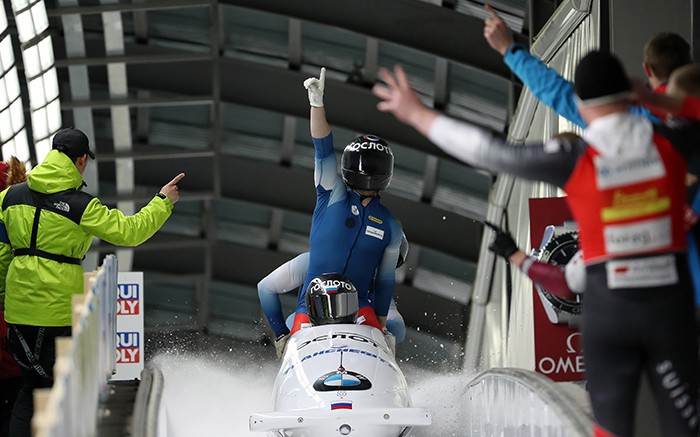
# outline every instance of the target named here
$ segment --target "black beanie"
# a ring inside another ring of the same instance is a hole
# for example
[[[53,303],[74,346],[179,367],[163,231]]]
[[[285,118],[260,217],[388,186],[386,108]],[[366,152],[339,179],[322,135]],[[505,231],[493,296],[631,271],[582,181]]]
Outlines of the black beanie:
[[[580,60],[575,70],[574,81],[575,92],[583,104],[590,105],[602,104],[625,99],[631,91],[631,87],[623,66],[617,57],[610,53],[599,51],[592,51]]]

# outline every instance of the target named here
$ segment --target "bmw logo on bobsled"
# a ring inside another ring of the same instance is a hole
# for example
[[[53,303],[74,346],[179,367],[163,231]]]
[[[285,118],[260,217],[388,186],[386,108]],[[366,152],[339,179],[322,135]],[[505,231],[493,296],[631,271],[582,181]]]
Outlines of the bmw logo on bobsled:
[[[273,390],[274,412],[254,414],[250,416],[249,425],[251,431],[267,432],[268,436],[285,437],[326,437],[339,436],[362,437],[405,437],[411,435],[412,427],[431,425],[431,414],[425,409],[412,406],[407,383],[381,331],[370,326],[351,324],[336,324],[305,327],[295,333],[289,341]]]

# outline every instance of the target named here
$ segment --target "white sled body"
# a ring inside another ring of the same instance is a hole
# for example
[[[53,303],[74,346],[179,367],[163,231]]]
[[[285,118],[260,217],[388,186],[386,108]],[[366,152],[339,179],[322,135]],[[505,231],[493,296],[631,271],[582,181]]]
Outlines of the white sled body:
[[[268,432],[268,436],[321,437],[347,436],[354,437],[405,437],[411,435],[411,427],[429,425],[431,421],[429,411],[412,406],[406,381],[380,330],[364,325],[341,324],[309,327],[301,329],[289,341],[284,358],[273,389],[273,396],[275,408],[274,412],[254,414],[250,418],[250,430]]]

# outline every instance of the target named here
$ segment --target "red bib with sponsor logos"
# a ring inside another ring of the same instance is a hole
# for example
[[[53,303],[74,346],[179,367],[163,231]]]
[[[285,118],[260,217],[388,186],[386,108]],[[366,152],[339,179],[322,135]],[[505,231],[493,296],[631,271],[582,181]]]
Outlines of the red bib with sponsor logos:
[[[682,157],[664,137],[654,134],[655,149],[646,156],[630,158],[604,158],[592,146],[581,156],[571,177],[564,188],[568,195],[569,205],[580,228],[580,244],[586,262],[596,262],[614,258],[646,254],[671,252],[685,250],[685,237],[683,221],[683,210],[686,192],[685,182],[686,164]]]

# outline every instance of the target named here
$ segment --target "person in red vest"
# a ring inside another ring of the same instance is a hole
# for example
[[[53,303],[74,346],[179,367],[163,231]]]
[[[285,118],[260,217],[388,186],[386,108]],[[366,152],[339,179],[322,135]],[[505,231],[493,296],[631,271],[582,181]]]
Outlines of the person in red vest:
[[[684,125],[674,127],[654,125],[645,117],[628,113],[632,95],[630,83],[620,61],[613,54],[593,50],[582,58],[576,67],[574,84],[579,112],[587,126],[581,140],[552,139],[545,144],[514,145],[479,127],[447,117],[424,105],[410,86],[404,70],[398,65],[392,74],[384,68],[379,73],[387,86],[375,85],[373,91],[381,100],[377,109],[391,113],[423,134],[444,151],[469,164],[494,172],[504,172],[527,179],[542,181],[561,187],[567,194],[567,201],[579,228],[580,244],[586,269],[585,298],[583,302],[583,352],[586,365],[587,385],[595,419],[594,435],[598,437],[632,437],[634,433],[634,415],[640,381],[643,375],[650,381],[664,435],[670,437],[698,437],[698,378],[697,361],[698,343],[695,335],[694,298],[688,269],[684,218],[686,201],[686,160],[700,140],[700,135],[683,135]]]

